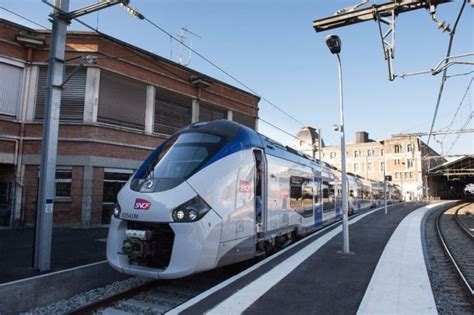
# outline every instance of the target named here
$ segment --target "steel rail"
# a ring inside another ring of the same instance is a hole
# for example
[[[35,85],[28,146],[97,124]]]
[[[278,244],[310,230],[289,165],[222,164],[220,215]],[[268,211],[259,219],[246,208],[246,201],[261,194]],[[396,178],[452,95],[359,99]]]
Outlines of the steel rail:
[[[462,272],[454,257],[448,247],[445,241],[444,236],[441,230],[440,223],[441,218],[450,208],[442,211],[438,215],[436,221],[436,228],[438,237],[447,256],[448,256],[451,263],[455,270],[457,275],[461,282],[471,302],[474,303],[474,291],[469,282]]]
[[[472,239],[474,239],[474,234],[472,234],[466,226],[461,220],[459,217],[458,212],[463,208],[469,205],[471,203],[465,203],[455,211],[455,217],[456,221],[465,234],[468,236]]]

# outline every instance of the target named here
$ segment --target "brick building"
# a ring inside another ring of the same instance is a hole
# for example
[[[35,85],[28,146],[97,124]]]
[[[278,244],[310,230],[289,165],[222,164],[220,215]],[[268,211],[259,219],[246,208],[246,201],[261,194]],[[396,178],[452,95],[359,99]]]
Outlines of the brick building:
[[[355,142],[346,143],[346,163],[347,171],[372,180],[383,181],[385,163],[387,164],[386,175],[392,175],[392,182],[400,187],[405,200],[413,200],[420,199],[425,196],[430,196],[430,183],[427,179],[428,170],[447,161],[428,146],[420,138],[407,136],[390,138],[378,141],[370,140],[368,132],[357,132]],[[300,132],[299,137],[302,141],[295,141],[294,148],[312,156],[314,151],[318,159],[317,146],[318,135],[307,138],[303,138],[307,133]],[[323,141],[321,153],[322,160],[340,169],[340,145],[325,146]],[[312,128],[306,126],[303,130]],[[312,148],[310,144],[314,144]]]
[[[150,152],[177,130],[193,122],[217,119],[232,119],[255,129],[258,112],[259,97],[112,37],[88,32],[69,32],[67,36],[65,77],[76,71],[64,87],[61,104],[56,182],[54,223],[64,225],[86,225],[107,223],[116,193]],[[18,224],[31,224],[35,222],[37,191],[41,146],[50,33],[31,29],[0,18],[0,225]]]

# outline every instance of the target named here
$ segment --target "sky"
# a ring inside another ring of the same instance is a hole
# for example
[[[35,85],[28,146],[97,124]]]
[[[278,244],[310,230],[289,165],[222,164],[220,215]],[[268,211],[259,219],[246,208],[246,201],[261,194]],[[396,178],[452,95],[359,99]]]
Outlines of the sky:
[[[183,25],[202,38],[188,35],[186,42],[199,52],[244,83],[261,97],[259,116],[264,120],[294,135],[304,125],[322,129],[322,136],[327,145],[339,145],[339,134],[333,130],[333,125],[339,123],[339,86],[336,57],[329,52],[324,40],[328,34],[337,34],[342,40],[341,58],[343,67],[346,142],[354,141],[356,131],[368,131],[371,139],[380,140],[402,132],[429,132],[441,81],[441,74],[434,76],[430,74],[388,80],[387,64],[384,59],[377,22],[370,21],[319,33],[315,32],[312,26],[313,20],[333,15],[337,10],[357,3],[357,1],[330,0],[200,0],[131,0],[130,4],[153,22],[176,36]],[[396,20],[394,72],[398,74],[433,69],[446,55],[449,36],[437,28],[426,9],[399,14]],[[83,20],[107,34],[175,61],[179,60],[179,43],[170,43],[170,38],[151,25],[132,16],[118,5],[83,17]],[[434,129],[445,131],[453,119],[451,129],[472,128],[472,122],[465,126],[473,110],[474,81],[460,107],[461,102],[474,73],[452,77],[446,81]],[[2,9],[6,8],[50,28],[48,18],[51,8],[38,0],[0,0],[0,17],[34,28],[38,27]],[[468,2],[457,28],[451,56],[474,52],[474,9]],[[431,138],[429,145],[438,152],[450,155],[474,154],[474,135],[467,133],[458,135],[438,136]],[[241,88],[245,88],[192,53],[189,67]],[[460,0],[438,6],[436,17],[453,25],[462,3]],[[295,139],[260,120],[259,125],[260,132],[285,144],[292,144]],[[473,65],[455,65],[449,68],[448,76],[474,71]],[[94,0],[70,0],[70,10],[92,4]],[[80,24],[72,23],[68,30],[85,30]],[[295,120],[282,113],[265,100],[289,113]],[[474,56],[457,59],[473,63]],[[188,52],[184,50],[184,59],[188,59]],[[368,1],[380,4],[386,1]],[[459,106],[459,113],[453,118]]]

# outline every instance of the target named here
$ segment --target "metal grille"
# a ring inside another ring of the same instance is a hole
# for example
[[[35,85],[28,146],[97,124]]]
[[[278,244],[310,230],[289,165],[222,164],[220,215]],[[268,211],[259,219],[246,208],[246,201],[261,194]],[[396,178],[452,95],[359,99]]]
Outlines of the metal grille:
[[[0,115],[17,116],[20,100],[21,85],[23,68],[17,67],[2,63],[0,63]]]
[[[238,112],[234,111],[233,114],[233,121],[235,121],[244,125],[250,128],[255,129],[255,120],[256,118],[252,116]]]
[[[99,101],[98,112],[98,116],[97,120],[100,122],[118,125],[138,129],[144,129],[146,104],[146,84],[123,76],[102,71],[101,76]]]
[[[155,113],[154,132],[169,135],[173,134],[180,129],[190,124],[192,120],[192,100],[190,97],[162,89],[157,88],[155,102]]]
[[[84,105],[85,99],[86,75],[86,69],[82,68],[77,71],[65,85],[61,97],[60,120],[63,121],[79,121],[83,120]],[[37,92],[36,105],[35,120],[43,120],[46,94],[47,76],[47,66],[40,67]],[[64,79],[76,68],[72,66],[65,69]]]
[[[209,121],[222,119],[226,119],[227,117],[227,110],[221,107],[217,106],[207,103],[202,103],[200,104],[199,113],[199,120],[202,121]]]

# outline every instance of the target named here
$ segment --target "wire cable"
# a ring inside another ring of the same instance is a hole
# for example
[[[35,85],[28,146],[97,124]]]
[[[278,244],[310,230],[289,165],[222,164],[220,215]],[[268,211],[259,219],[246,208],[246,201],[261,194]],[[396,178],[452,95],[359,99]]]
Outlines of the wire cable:
[[[247,85],[245,83],[229,73],[212,61],[191,47],[184,43],[183,42],[184,47],[185,47],[197,55],[211,65],[247,89],[278,110],[297,123],[302,126],[307,126],[263,96],[258,93]],[[140,13],[134,9],[132,9],[142,16],[144,20],[165,34],[171,39],[177,42],[181,43],[181,41],[172,34],[163,28],[144,16]],[[108,36],[108,35],[96,29],[78,18],[74,18],[74,20],[92,31],[104,36]],[[260,118],[258,119],[268,124],[290,136],[311,145],[308,143],[271,123]],[[45,0],[39,0],[48,5],[63,13],[67,13],[62,10],[54,5],[50,3]]]
[[[12,14],[25,20],[29,22],[46,30],[50,31],[50,29],[22,15],[8,9],[2,6],[0,6],[0,10],[1,9]]]
[[[461,130],[466,128],[468,126],[474,115],[474,112],[471,112],[465,123],[461,129]],[[450,147],[446,153],[447,154],[449,154],[453,148],[456,143],[459,139],[461,135],[461,133],[459,133],[456,138],[452,143]]]
[[[441,81],[436,104],[432,121],[428,138],[426,145],[428,146],[430,141],[436,120],[444,88],[445,83],[447,79],[447,67],[443,71],[443,75]],[[463,2],[460,9],[453,27],[449,34],[450,37],[449,40],[446,59],[446,64],[448,63],[448,59],[450,56],[454,37],[456,29],[467,2],[467,0],[463,0]]]
[[[144,17],[144,20],[177,42],[181,44],[189,50],[194,53],[208,63],[239,84],[244,87],[251,92],[259,97],[267,103],[297,123],[302,126],[306,126],[306,125],[272,102],[267,98],[263,96],[236,77],[228,72],[208,58],[177,38],[169,32],[146,17]]]
[[[471,79],[462,98],[460,103],[449,125],[447,129],[450,130],[462,106],[470,88],[474,78],[471,78]],[[441,141],[443,143],[447,136],[447,134],[446,134]]]

